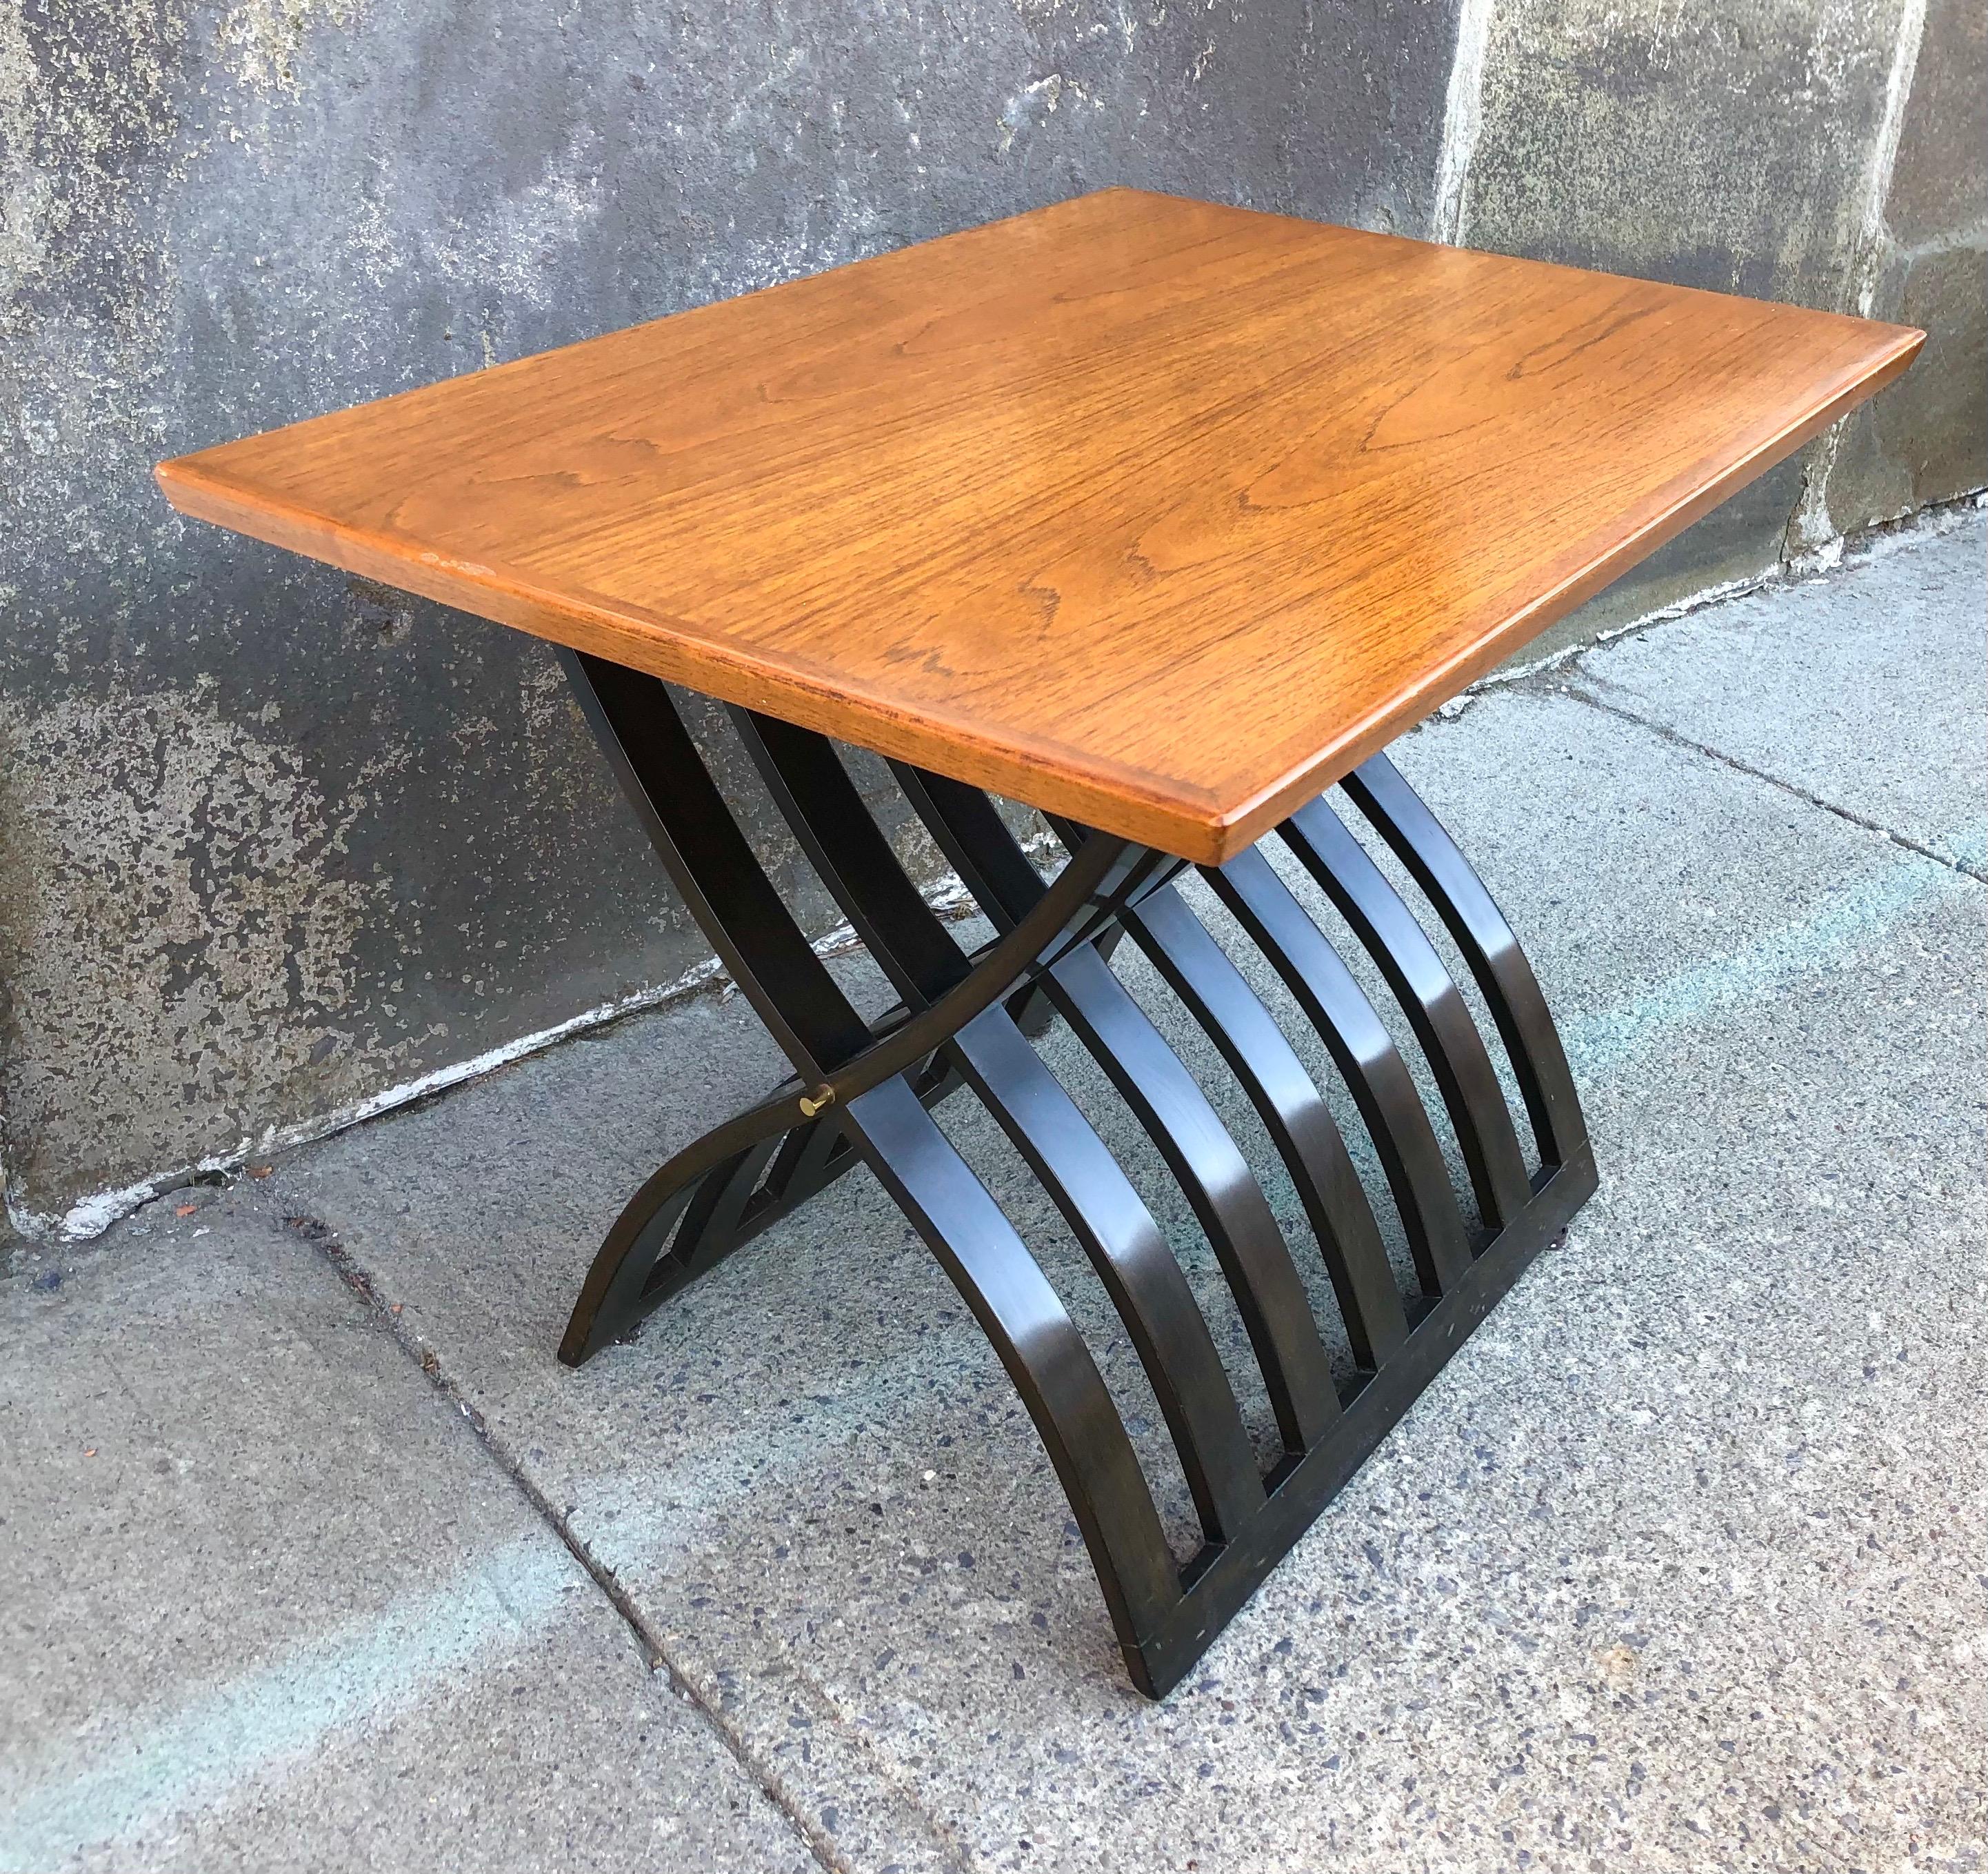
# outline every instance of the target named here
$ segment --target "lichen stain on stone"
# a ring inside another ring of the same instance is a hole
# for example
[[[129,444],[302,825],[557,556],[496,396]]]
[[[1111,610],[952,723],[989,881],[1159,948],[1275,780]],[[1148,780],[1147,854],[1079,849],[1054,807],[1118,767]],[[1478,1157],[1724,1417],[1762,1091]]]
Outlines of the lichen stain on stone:
[[[63,0],[33,25],[17,0],[0,3],[0,323],[26,287],[90,263],[89,246],[77,237],[116,228],[137,232],[133,203],[156,189],[160,170],[179,171],[194,152],[177,149],[182,77],[197,20],[211,15],[181,0]],[[212,27],[214,48],[245,88],[296,92],[299,56],[309,32],[319,22],[344,29],[358,21],[367,0],[235,0]]]
[[[363,9],[363,0],[237,0],[220,21],[217,42],[230,68],[245,86],[259,90],[297,90],[296,62],[307,33],[318,22],[342,29],[353,25]]]
[[[1010,97],[997,120],[999,132],[996,153],[1005,156],[1010,150],[1018,132],[1026,125],[1040,123],[1057,110],[1065,83],[1060,73],[1053,73],[1029,83]]]
[[[0,316],[24,286],[42,271],[52,186],[47,177],[31,166],[27,157],[28,135],[38,73],[26,35],[23,15],[16,6],[0,7]]]
[[[66,0],[31,32],[25,10],[13,4],[0,9],[0,325],[25,289],[58,276],[81,228],[127,216],[133,154],[162,144],[173,131],[170,59],[161,49],[174,44],[182,25],[178,14],[157,0]]]
[[[79,517],[97,506],[83,492],[117,485],[120,459],[147,457],[155,441],[156,411],[148,391],[161,370],[170,264],[153,224],[151,198],[182,164],[178,101],[186,8],[164,0],[72,0],[35,12],[0,0],[0,451],[38,458],[36,499],[15,504],[15,548],[32,563],[50,545],[46,530],[54,512]],[[76,540],[69,550],[92,550],[96,543]]]
[[[380,1084],[402,1064],[395,1050],[353,1037],[354,942],[370,919],[384,915],[384,882],[350,877],[340,866],[348,828],[290,749],[222,713],[206,684],[187,691],[74,698],[25,712],[0,703],[0,976],[8,992],[0,1020],[0,1149],[14,1206],[46,1217],[106,1182],[105,1138],[135,1175],[211,1152],[218,1137],[239,1135]]]
[[[1016,13],[1026,27],[1038,31],[1063,22],[1074,22],[1088,14],[1101,12],[1101,18],[1093,27],[1093,30],[1108,29],[1121,34],[1129,48],[1140,25],[1162,24],[1168,10],[1164,0],[1149,0],[1146,6],[1136,10],[1124,0],[1100,10],[1094,0],[1013,0]],[[1218,0],[1205,0],[1205,10],[1214,11]],[[1240,17],[1241,7],[1232,8],[1233,16]]]

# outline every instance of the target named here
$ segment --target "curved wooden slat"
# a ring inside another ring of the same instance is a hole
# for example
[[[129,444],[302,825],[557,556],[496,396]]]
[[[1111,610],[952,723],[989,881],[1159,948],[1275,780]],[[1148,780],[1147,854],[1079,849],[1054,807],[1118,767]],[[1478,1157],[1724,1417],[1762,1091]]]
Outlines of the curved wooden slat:
[[[1259,850],[1253,848],[1219,868],[1204,868],[1205,877],[1286,983],[1324,1041],[1354,1098],[1379,1157],[1426,1292],[1438,1294],[1459,1281],[1469,1265],[1471,1253],[1459,1209],[1433,1131],[1391,1037],[1330,944]]]
[[[755,856],[684,725],[666,687],[659,679],[584,653],[564,650],[559,653],[583,712],[678,893],[741,989],[798,1071],[818,1079],[865,1051],[874,1037],[814,952]]]
[[[1249,1336],[1286,1451],[1307,1451],[1338,1417],[1341,1404],[1301,1278],[1253,1172],[1192,1076],[1094,949],[1074,949],[1045,974],[1043,986],[1158,1148],[1212,1246]],[[1029,915],[1045,888],[986,795],[956,783],[898,766],[908,796],[990,918],[1009,924]]]
[[[1474,870],[1432,813],[1385,755],[1376,755],[1344,779],[1344,790],[1399,858],[1452,935],[1486,999],[1512,1063],[1543,1165],[1570,1162],[1587,1138],[1584,1119],[1558,1032],[1532,968],[1505,917]]]
[[[873,1088],[850,1103],[844,1118],[877,1177],[917,1228],[961,1294],[1009,1372],[1059,1476],[1092,1560],[1128,1669],[1143,1689],[1154,1690],[1141,1645],[1182,1599],[1182,1585],[1148,1487],[1114,1406],[1087,1347],[1054,1291],[998,1206],[901,1079]]]
[[[753,1181],[735,1184],[744,1159],[709,1181],[728,1158],[756,1150],[881,1083],[928,1066],[934,1053],[972,1017],[1025,984],[1046,961],[1116,915],[1100,888],[1141,875],[1148,855],[1119,841],[1101,837],[1073,858],[1035,905],[938,998],[883,1032],[865,1024],[815,953],[761,867],[660,680],[579,653],[562,652],[575,693],[674,885],[788,1056],[806,1078],[693,1144],[648,1180],[622,1213],[591,1265],[561,1345],[561,1359],[577,1365],[725,1251],[755,1195]],[[684,1206],[701,1206],[698,1228],[671,1235]],[[914,1098],[938,1098],[943,1081],[925,1084]]]
[[[1253,1449],[1204,1315],[1171,1249],[1141,1197],[1079,1108],[1002,1010],[990,1010],[961,1031],[956,1052],[965,1074],[1050,1196],[1098,1272],[1140,1358],[1168,1427],[1207,1539],[1217,1544],[1236,1537],[1263,1505],[1264,1491]]]
[[[1104,961],[1087,948],[1069,956],[1045,978],[1047,993],[1158,1148],[1210,1242],[1251,1341],[1286,1449],[1298,1454],[1310,1449],[1339,1416],[1341,1402],[1301,1277],[1254,1172],[1190,1073]]]
[[[948,1051],[1058,1207],[1100,1277],[1139,1355],[1168,1425],[1208,1539],[1223,1541],[1263,1507],[1263,1492],[1246,1429],[1204,1318],[1161,1233],[1116,1161],[1004,1009],[992,1007],[968,1023],[948,1044]],[[968,965],[957,944],[912,885],[827,739],[742,711],[735,712],[742,740],[816,869],[908,1006],[921,1006],[955,986]]]
[[[1324,1099],[1283,1033],[1243,977],[1175,890],[1169,887],[1155,893],[1126,915],[1128,929],[1159,973],[1217,1047],[1260,1117],[1291,1177],[1325,1260],[1357,1365],[1371,1371],[1394,1351],[1408,1332],[1405,1312],[1369,1202]]]
[[[792,1086],[699,1138],[664,1162],[628,1201],[593,1260],[564,1332],[557,1356],[566,1365],[580,1365],[718,1260],[715,1254],[698,1254],[702,1240],[695,1234],[678,1240],[685,1213],[701,1198],[712,1203],[756,1155],[762,1165],[796,1128]]]
[[[1474,1021],[1428,935],[1370,857],[1323,799],[1303,807],[1279,828],[1280,836],[1323,889],[1378,967],[1408,1020],[1435,1079],[1464,1158],[1483,1223],[1495,1232],[1523,1209],[1531,1195],[1529,1179],[1505,1098]]]

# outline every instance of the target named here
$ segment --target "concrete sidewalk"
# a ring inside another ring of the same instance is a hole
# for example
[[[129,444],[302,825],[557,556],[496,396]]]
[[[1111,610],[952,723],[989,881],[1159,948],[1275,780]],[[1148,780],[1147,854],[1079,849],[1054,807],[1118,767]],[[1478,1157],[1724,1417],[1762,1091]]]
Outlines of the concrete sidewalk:
[[[739,1002],[712,997],[624,1023],[280,1161],[271,1175],[155,1203],[90,1247],[25,1258],[0,1290],[0,1869],[1979,1869],[1988,1854],[1988,1258],[1983,1258],[1988,722],[1980,513],[1800,584],[1706,608],[1477,696],[1396,750],[1520,931],[1564,1026],[1604,1175],[1564,1250],[1542,1258],[1170,1700],[1150,1706],[1125,1684],[1085,1555],[1022,1408],[942,1274],[864,1174],[845,1179],[577,1374],[551,1356],[580,1274],[620,1200],[666,1154],[781,1077],[775,1054]],[[1082,1264],[987,1124],[955,1106],[945,1122],[1073,1292]],[[1064,1037],[1050,1058],[1130,1162],[1139,1149]]]

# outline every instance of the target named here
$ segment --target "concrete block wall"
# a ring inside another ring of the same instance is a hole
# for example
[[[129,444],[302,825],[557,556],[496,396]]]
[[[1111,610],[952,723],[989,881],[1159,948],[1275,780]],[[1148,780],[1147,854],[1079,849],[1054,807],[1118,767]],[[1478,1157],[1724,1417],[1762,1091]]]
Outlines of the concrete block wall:
[[[1849,530],[1983,483],[1983,29],[1978,0],[773,0],[548,6],[521,0],[0,0],[0,1178],[15,1230],[86,1234],[147,1193],[353,1117],[695,976],[705,953],[610,790],[546,652],[510,633],[174,518],[149,479],[157,458],[732,293],[1114,181],[1912,320],[1933,333],[1925,362],[1886,401],[1704,523],[1564,629],[1564,637],[1819,550]]]

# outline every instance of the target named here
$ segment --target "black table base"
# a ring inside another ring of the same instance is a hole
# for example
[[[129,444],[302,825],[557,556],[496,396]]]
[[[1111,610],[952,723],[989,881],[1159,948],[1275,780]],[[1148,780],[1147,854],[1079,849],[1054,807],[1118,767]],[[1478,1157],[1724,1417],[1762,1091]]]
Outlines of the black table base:
[[[796,1070],[793,1081],[667,1162],[628,1203],[590,1269],[559,1352],[577,1365],[850,1165],[867,1163],[958,1287],[1008,1371],[1063,1483],[1134,1683],[1155,1697],[1175,1686],[1454,1351],[1595,1189],[1595,1166],[1561,1044],[1533,975],[1502,914],[1445,832],[1385,756],[1373,757],[1341,783],[1445,925],[1488,1006],[1523,1099],[1535,1151],[1528,1162],[1482,1034],[1420,922],[1323,797],[1276,829],[1378,966],[1426,1058],[1468,1173],[1467,1213],[1407,1064],[1337,951],[1259,848],[1202,873],[1317,1030],[1372,1140],[1414,1261],[1418,1292],[1405,1298],[1389,1266],[1378,1223],[1328,1108],[1286,1035],[1174,885],[1183,861],[1053,820],[1069,861],[1046,883],[984,793],[898,763],[898,781],[998,934],[969,953],[913,885],[827,738],[739,709],[732,719],[801,848],[902,1000],[889,1016],[867,1023],[844,996],[757,861],[661,681],[579,653],[563,653],[574,690],[684,900]],[[1149,1486],[1090,1350],[1027,1247],[928,1110],[965,1084],[996,1118],[1094,1263],[1152,1385],[1195,1504],[1204,1541],[1184,1565],[1170,1551]],[[1253,1346],[1283,1449],[1274,1464],[1259,1464],[1206,1321],[1157,1223],[1115,1159],[1031,1044],[1056,1015],[1082,1040],[1158,1148],[1211,1243]],[[1256,1177],[1195,1079],[1109,966],[1121,938],[1137,944],[1213,1042],[1264,1124],[1322,1250],[1354,1364],[1349,1382],[1335,1381],[1299,1270]]]

